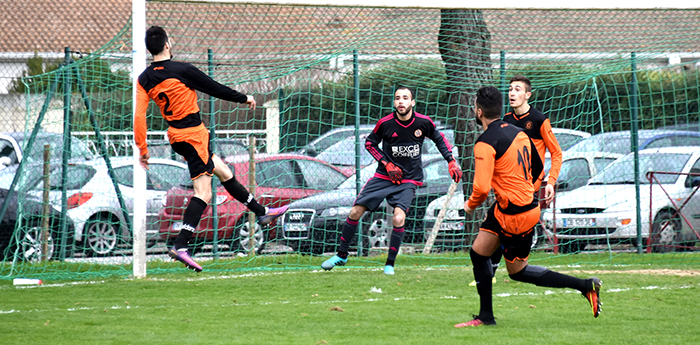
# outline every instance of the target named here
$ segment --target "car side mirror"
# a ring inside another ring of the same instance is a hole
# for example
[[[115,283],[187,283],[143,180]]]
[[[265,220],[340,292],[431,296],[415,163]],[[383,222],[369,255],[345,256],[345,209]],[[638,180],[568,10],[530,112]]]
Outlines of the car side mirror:
[[[693,178],[692,178],[690,187],[693,188],[694,188],[700,185],[700,177],[695,177]]]
[[[568,185],[568,182],[560,182],[556,184],[557,190],[563,190],[567,189]]]
[[[311,146],[307,146],[304,148],[306,155],[313,157],[317,156],[318,153],[315,147]]]

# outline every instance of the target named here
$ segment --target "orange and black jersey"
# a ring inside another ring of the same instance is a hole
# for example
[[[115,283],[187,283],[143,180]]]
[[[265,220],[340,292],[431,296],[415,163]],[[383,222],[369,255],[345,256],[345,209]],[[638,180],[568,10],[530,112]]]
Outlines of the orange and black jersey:
[[[549,171],[549,175],[548,184],[554,186],[561,170],[562,160],[562,151],[556,138],[552,131],[550,120],[541,112],[533,107],[530,107],[529,111],[522,115],[518,115],[513,111],[506,114],[503,119],[506,122],[514,125],[523,129],[535,145],[542,161],[544,161],[545,155],[545,149],[549,151],[551,156],[551,167]],[[539,179],[535,184],[536,189],[539,189],[540,183]]]
[[[541,174],[543,165],[539,155],[535,153],[536,148],[534,144],[521,128],[509,124],[501,120],[496,120],[488,125],[487,130],[478,138],[474,147],[475,167],[473,190],[468,200],[468,206],[474,209],[486,200],[489,192],[493,186],[496,199],[502,212],[508,214],[519,214],[538,206],[538,202],[534,200],[535,182]]]
[[[152,98],[161,110],[161,114],[168,123],[171,129],[182,129],[196,127],[202,124],[197,98],[196,90],[221,99],[234,102],[244,103],[248,100],[246,95],[217,82],[191,64],[169,60],[165,60],[151,63],[138,78],[135,122],[134,127],[136,144],[141,151],[141,155],[146,154],[146,113],[149,101]]]

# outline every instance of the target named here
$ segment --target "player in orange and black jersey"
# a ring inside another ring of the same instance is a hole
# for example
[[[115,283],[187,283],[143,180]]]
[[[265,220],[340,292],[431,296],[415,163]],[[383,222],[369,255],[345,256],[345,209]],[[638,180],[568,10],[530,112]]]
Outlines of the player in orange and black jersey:
[[[192,260],[188,252],[188,244],[212,195],[211,184],[212,175],[216,175],[231,196],[245,205],[258,216],[259,223],[265,225],[284,213],[288,207],[270,208],[261,206],[245,188],[235,178],[230,168],[216,155],[211,152],[209,133],[202,122],[197,101],[196,90],[232,102],[245,103],[255,110],[256,103],[253,97],[234,90],[215,81],[191,64],[173,61],[171,49],[172,45],[164,28],[153,26],[146,31],[146,47],[153,56],[153,62],[138,78],[134,132],[135,142],[140,151],[140,164],[147,170],[149,157],[146,139],[147,128],[146,121],[146,112],[151,98],[157,104],[163,117],[170,124],[167,133],[172,148],[186,160],[194,187],[194,196],[188,204],[183,217],[183,225],[174,245],[169,252],[170,256],[196,271],[201,271],[202,267]]]
[[[549,171],[549,177],[545,189],[544,201],[548,204],[553,200],[555,192],[554,188],[560,172],[562,163],[562,151],[558,141],[552,131],[551,123],[547,116],[537,109],[529,105],[528,101],[532,93],[531,81],[526,77],[521,75],[516,75],[510,79],[509,94],[509,103],[512,108],[510,112],[506,113],[503,120],[508,123],[512,124],[523,129],[533,142],[542,161],[545,159],[545,150],[550,151],[551,161],[551,167]],[[537,180],[535,184],[535,191],[538,192],[545,172],[543,171],[541,175]]]
[[[494,87],[484,87],[477,91],[475,103],[476,121],[482,125],[484,132],[478,139],[474,147],[474,177],[472,194],[465,203],[464,209],[470,215],[485,200],[493,187],[496,201],[490,208],[470,251],[476,285],[480,300],[480,312],[470,321],[455,325],[455,327],[490,325],[496,324],[493,313],[492,302],[492,280],[493,274],[490,256],[499,246],[503,246],[507,269],[511,279],[541,286],[562,288],[566,287],[579,290],[590,302],[595,318],[600,314],[599,294],[601,283],[598,278],[582,279],[552,271],[540,266],[528,265],[528,260],[534,227],[540,216],[539,204],[534,195],[535,188],[534,181],[539,178],[542,168],[542,162],[534,144],[523,131],[519,128],[500,120],[502,105],[502,94]]]
[[[512,110],[504,115],[503,121],[514,125],[521,128],[533,142],[542,161],[545,159],[545,150],[550,151],[551,161],[551,165],[548,181],[544,188],[545,193],[544,198],[545,204],[549,204],[553,200],[555,193],[554,187],[560,172],[562,164],[562,151],[558,142],[552,131],[550,120],[541,112],[537,109],[529,105],[528,101],[532,93],[531,82],[527,77],[520,75],[516,75],[510,79],[509,94],[509,103]],[[502,255],[502,248],[498,248],[491,257],[493,266],[494,274],[498,268]],[[541,175],[536,180],[534,184],[535,188],[535,196],[538,197],[540,193],[540,187],[545,174],[544,170]]]

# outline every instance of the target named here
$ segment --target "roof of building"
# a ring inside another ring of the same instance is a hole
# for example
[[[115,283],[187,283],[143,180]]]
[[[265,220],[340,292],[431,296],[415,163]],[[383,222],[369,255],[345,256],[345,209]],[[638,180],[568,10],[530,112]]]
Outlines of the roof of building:
[[[219,7],[208,4],[181,4],[183,10],[171,12],[173,4],[148,2],[149,20],[169,28],[191,20],[194,35],[186,35],[183,31],[173,32],[173,36],[192,40],[185,43],[201,47],[215,46],[217,42],[201,34],[211,29],[211,34],[225,39],[240,49],[231,53],[296,53],[292,47],[299,47],[299,52],[314,53],[351,44],[360,44],[370,52],[397,45],[397,33],[403,33],[414,42],[406,42],[405,53],[414,54],[419,50],[429,54],[439,53],[435,41],[439,30],[441,14],[439,10],[407,8],[331,8],[252,5],[240,4],[230,7],[230,12],[224,14]],[[492,51],[506,50],[533,53],[577,53],[595,51],[621,51],[700,52],[700,10],[623,11],[613,10],[570,11],[562,10],[484,10],[483,15],[489,29]],[[63,52],[66,46],[83,51],[94,51],[108,43],[129,22],[132,0],[3,0],[3,9],[0,13],[0,52]],[[246,23],[252,14],[256,15],[254,22]],[[256,39],[265,41],[264,45],[254,43]],[[191,10],[195,6],[201,6],[195,11]]]

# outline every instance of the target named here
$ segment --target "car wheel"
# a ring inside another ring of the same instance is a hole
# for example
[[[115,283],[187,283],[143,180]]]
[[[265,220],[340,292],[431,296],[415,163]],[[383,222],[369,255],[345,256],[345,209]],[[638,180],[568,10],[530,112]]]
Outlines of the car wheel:
[[[20,228],[17,238],[16,245],[9,253],[17,253],[17,258],[23,261],[35,263],[41,261],[43,257],[50,259],[54,257],[57,248],[54,234],[50,231],[46,232],[46,237],[41,224],[41,220],[30,220],[26,225]],[[46,254],[44,257],[44,243],[46,243]]]
[[[681,225],[680,220],[669,211],[661,211],[656,217],[652,225],[652,252],[663,253],[675,251],[675,245],[677,245],[681,230]]]
[[[83,242],[87,256],[105,256],[111,253],[117,247],[118,239],[118,234],[120,226],[118,221],[116,221],[111,217],[102,215],[91,219],[86,224],[83,235]]]
[[[375,248],[383,248],[388,247],[392,229],[393,227],[387,221],[384,212],[373,212],[370,216],[363,219],[362,222],[362,243],[363,255],[368,255],[371,250]]]
[[[248,252],[250,249],[250,224],[247,213],[239,218],[234,227],[232,235],[230,248],[234,251]],[[256,221],[255,225],[255,245],[254,249],[257,253],[262,248],[264,240],[264,234],[260,225]]]

